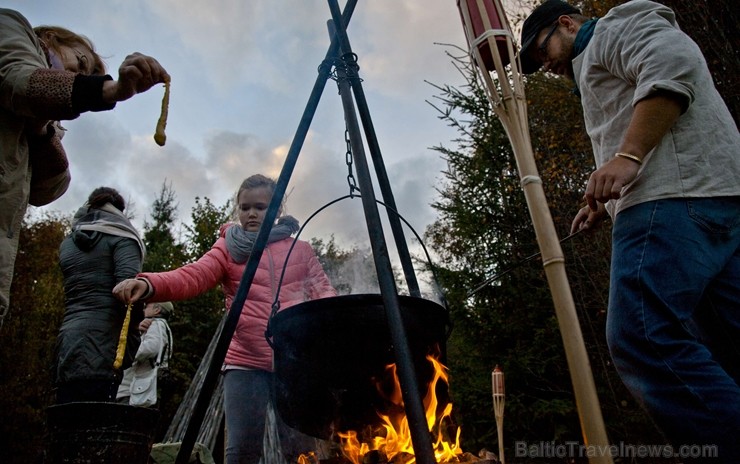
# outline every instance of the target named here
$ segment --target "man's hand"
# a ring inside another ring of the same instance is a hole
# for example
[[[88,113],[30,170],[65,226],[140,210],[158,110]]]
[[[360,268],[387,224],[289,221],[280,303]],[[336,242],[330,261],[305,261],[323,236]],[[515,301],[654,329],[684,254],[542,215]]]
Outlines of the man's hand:
[[[584,197],[589,208],[595,213],[598,209],[598,203],[605,203],[613,199],[620,199],[622,188],[634,180],[641,166],[634,161],[619,157],[615,157],[594,172],[590,176]]]
[[[590,230],[595,228],[606,218],[607,214],[606,208],[603,203],[597,203],[597,210],[594,211],[588,206],[581,207],[573,220],[570,232],[571,234],[583,230]]]
[[[630,154],[643,160],[672,128],[688,103],[684,96],[666,91],[658,91],[635,104],[631,120],[617,151]],[[585,196],[586,202],[592,211],[597,211],[597,202],[605,203],[610,200],[620,198],[622,188],[634,180],[640,168],[640,164],[632,160],[616,156],[591,174],[588,183]]]

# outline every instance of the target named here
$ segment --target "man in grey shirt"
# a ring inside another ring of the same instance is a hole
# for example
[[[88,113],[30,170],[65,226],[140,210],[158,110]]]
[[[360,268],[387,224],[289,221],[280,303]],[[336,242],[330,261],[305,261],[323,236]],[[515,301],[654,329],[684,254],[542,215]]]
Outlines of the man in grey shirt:
[[[673,10],[648,0],[633,0],[610,10],[602,19],[588,19],[572,6],[560,0],[547,0],[528,17],[523,26],[521,60],[524,74],[541,69],[573,79],[581,97],[586,128],[592,142],[597,168],[590,177],[585,194],[587,205],[576,213],[571,231],[594,228],[609,213],[613,219],[612,252],[607,338],[614,363],[625,385],[642,404],[677,451],[684,445],[707,445],[708,454],[718,450],[721,463],[740,460],[740,351],[737,344],[740,340],[740,135],[727,107],[716,90],[705,61],[697,45],[677,27]]]

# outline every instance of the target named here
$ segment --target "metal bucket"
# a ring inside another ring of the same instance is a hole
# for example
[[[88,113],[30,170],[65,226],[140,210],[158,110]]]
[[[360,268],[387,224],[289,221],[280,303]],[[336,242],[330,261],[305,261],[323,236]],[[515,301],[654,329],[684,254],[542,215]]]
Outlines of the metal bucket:
[[[387,406],[378,391],[377,379],[384,376],[386,366],[396,362],[393,346],[381,294],[362,294],[340,296],[309,301],[281,310],[270,321],[276,378],[275,397],[278,413],[287,424],[309,435],[326,439],[335,431],[357,430],[381,423],[377,413]],[[399,302],[403,321],[417,377],[419,392],[423,397],[433,376],[433,367],[426,358],[427,354],[443,352],[448,330],[448,311],[435,302],[415,297],[399,296]],[[445,404],[446,386],[444,392],[438,395]]]
[[[75,402],[51,406],[47,410],[48,447],[47,460],[48,464],[147,464],[159,416],[159,410],[114,403],[96,402]]]

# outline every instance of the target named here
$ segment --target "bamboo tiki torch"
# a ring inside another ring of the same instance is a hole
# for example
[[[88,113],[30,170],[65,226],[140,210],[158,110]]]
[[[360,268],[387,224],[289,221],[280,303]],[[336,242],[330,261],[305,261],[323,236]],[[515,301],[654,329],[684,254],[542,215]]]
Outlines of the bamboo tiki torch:
[[[607,451],[609,446],[591,370],[565,269],[564,258],[535,163],[528,127],[527,109],[520,61],[516,54],[513,35],[500,0],[457,0],[473,66],[482,80],[494,112],[502,122],[513,149],[525,196],[541,253],[545,272],[551,292],[568,363],[585,445]],[[609,452],[598,452],[588,460],[592,463],[613,463]],[[495,82],[490,73],[496,73],[499,79]],[[510,66],[509,72],[504,68]]]
[[[503,437],[503,424],[505,400],[505,395],[504,374],[501,368],[497,364],[492,372],[492,387],[494,410],[497,428],[498,443],[499,451],[499,460],[501,464],[505,464]]]

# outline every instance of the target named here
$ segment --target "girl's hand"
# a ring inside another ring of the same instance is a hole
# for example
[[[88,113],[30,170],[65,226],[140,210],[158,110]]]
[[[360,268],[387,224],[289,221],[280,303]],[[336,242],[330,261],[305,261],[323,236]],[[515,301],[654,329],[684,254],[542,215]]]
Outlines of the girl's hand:
[[[136,302],[148,293],[149,287],[146,281],[141,279],[126,279],[115,286],[112,292],[116,298],[127,304]]]
[[[588,230],[593,229],[599,225],[607,215],[606,206],[602,203],[597,203],[597,210],[594,211],[588,206],[581,207],[573,220],[570,232],[572,234],[581,230]]]

